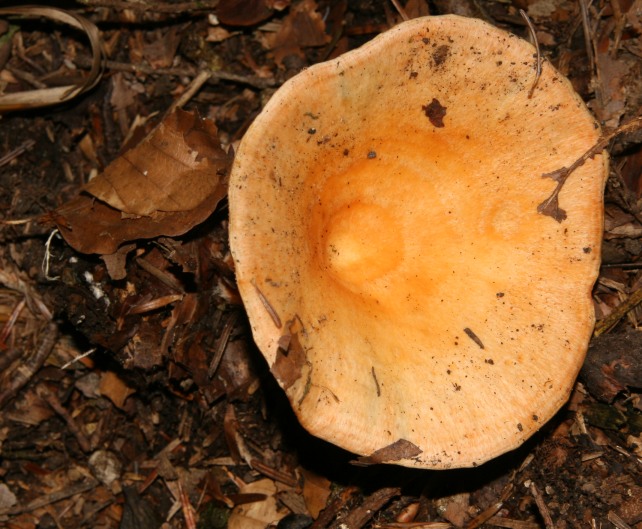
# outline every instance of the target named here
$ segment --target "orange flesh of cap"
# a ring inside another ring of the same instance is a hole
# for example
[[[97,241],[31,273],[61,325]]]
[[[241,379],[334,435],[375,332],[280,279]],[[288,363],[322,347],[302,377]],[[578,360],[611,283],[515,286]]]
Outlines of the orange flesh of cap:
[[[547,63],[531,99],[528,95],[535,77],[532,46],[478,20],[450,16],[418,19],[399,25],[358,50],[300,73],[277,92],[242,140],[230,182],[230,237],[239,288],[247,309],[255,340],[271,367],[277,365],[281,336],[295,334],[304,355],[288,376],[276,373],[303,425],[314,434],[365,456],[403,439],[418,449],[384,458],[384,462],[427,468],[471,467],[518,446],[549,419],[567,399],[585,353],[594,321],[590,292],[598,272],[602,223],[602,194],[606,173],[606,156],[596,156],[569,176],[558,197],[567,218],[563,222],[536,210],[552,194],[557,182],[541,175],[571,164],[596,142],[600,130],[566,80]]]

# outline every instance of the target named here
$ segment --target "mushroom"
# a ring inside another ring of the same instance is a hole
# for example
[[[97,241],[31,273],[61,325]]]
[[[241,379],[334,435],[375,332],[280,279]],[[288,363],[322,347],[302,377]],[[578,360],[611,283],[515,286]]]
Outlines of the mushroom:
[[[538,81],[535,49],[528,43],[480,20],[449,16],[419,18],[400,24],[356,50],[301,72],[278,89],[242,139],[232,170],[229,193],[230,241],[240,291],[256,342],[303,425],[311,433],[364,457],[360,461],[437,469],[475,466],[521,445],[565,404],[584,358],[595,319],[590,293],[599,269],[607,156],[600,153],[567,175],[557,170],[570,166],[598,140],[601,130],[567,80],[545,60]]]

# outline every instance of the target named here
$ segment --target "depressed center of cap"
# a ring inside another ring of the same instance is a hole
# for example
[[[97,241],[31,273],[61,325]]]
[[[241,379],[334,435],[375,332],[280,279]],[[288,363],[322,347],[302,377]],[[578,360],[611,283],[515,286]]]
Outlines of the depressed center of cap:
[[[399,226],[394,217],[387,209],[379,205],[353,202],[337,210],[328,218],[322,237],[322,257],[326,269],[340,281],[347,284],[357,286],[365,282],[372,281],[391,271],[397,266],[400,257],[401,237]]]

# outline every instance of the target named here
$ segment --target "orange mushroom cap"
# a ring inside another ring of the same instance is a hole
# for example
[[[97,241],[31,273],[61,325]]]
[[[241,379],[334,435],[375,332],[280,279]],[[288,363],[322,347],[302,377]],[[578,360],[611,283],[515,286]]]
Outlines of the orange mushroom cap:
[[[290,400],[303,426],[315,435],[364,456],[364,462],[433,468],[474,466],[519,446],[564,405],[584,358],[594,321],[591,291],[599,266],[607,156],[597,154],[563,180],[544,176],[574,162],[598,141],[600,129],[567,80],[546,61],[534,91],[536,56],[532,45],[483,21],[452,16],[418,18],[401,24],[354,51],[303,71],[278,90],[242,139],[232,170],[229,195],[231,247],[239,288],[251,322],[254,339]]]

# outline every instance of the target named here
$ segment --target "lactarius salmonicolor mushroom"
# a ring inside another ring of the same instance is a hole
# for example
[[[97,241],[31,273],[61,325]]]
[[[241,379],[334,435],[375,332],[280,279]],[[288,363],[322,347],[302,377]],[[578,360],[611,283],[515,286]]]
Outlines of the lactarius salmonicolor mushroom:
[[[479,20],[445,16],[416,19],[396,26],[359,49],[301,72],[277,91],[242,139],[232,170],[229,197],[231,246],[239,286],[256,342],[303,424],[311,433],[365,457],[361,461],[428,468],[471,467],[519,446],[564,405],[583,361],[594,322],[591,289],[598,273],[607,160],[603,153],[593,157],[568,175],[545,175],[572,164],[596,143],[600,129],[568,81],[545,60],[536,87],[536,53],[529,43]]]

